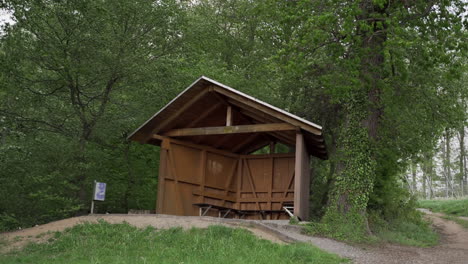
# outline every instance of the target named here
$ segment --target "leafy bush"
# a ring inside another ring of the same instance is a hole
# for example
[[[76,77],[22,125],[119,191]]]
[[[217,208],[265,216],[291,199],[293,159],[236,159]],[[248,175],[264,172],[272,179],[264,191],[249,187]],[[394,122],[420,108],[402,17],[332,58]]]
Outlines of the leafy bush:
[[[19,226],[20,228],[20,224],[16,219],[14,215],[10,215],[6,213],[1,213],[0,216],[0,232],[13,230],[18,228]]]

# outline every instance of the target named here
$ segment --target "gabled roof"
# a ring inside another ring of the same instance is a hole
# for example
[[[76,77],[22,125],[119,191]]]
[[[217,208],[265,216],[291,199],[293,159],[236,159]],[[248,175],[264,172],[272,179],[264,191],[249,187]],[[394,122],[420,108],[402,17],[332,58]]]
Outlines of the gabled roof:
[[[185,137],[182,139],[196,143],[207,145],[237,153],[249,153],[269,144],[274,141],[294,147],[295,135],[299,130],[303,133],[306,144],[310,154],[323,159],[328,158],[322,134],[322,127],[309,121],[278,108],[209,78],[202,76],[183,91],[130,135],[129,139],[143,143],[159,145],[161,141],[153,134],[162,135],[171,130],[188,128],[225,126],[227,106],[231,106],[232,111],[233,125],[242,125],[280,123],[286,123],[296,127],[298,131],[285,131],[220,135],[209,135]]]

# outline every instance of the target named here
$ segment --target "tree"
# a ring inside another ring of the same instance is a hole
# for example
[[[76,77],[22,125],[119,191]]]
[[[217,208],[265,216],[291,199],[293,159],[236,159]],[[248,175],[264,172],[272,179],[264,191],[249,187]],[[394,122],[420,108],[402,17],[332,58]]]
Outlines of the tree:
[[[463,1],[446,1],[437,3],[424,1],[331,1],[303,1],[281,4],[284,8],[281,24],[286,42],[282,58],[287,72],[297,88],[283,87],[295,108],[300,108],[320,116],[312,119],[324,124],[331,155],[327,209],[323,221],[336,224],[337,230],[348,222],[356,224],[357,229],[368,232],[366,214],[367,210],[379,210],[387,220],[397,214],[396,210],[406,208],[404,204],[395,205],[395,196],[402,195],[400,190],[395,187],[407,165],[406,161],[419,153],[431,150],[448,122],[454,122],[460,116],[458,96],[460,89],[452,85],[460,76],[462,59],[466,51],[462,16],[464,8]],[[301,100],[293,96],[308,94]]]
[[[165,85],[155,79],[159,76],[155,73],[180,46],[181,34],[185,21],[182,5],[175,1],[162,1],[156,2],[138,1],[4,1],[4,6],[12,12],[15,23],[4,27],[5,34],[1,41],[2,86],[6,88],[5,95],[1,97],[0,114],[20,133],[24,133],[25,137],[56,138],[58,134],[62,145],[67,138],[74,171],[69,172],[73,177],[67,179],[73,187],[73,200],[77,199],[82,210],[89,200],[92,178],[100,171],[98,159],[110,156],[117,160],[124,155],[129,163],[127,144],[123,144],[130,129],[135,127],[138,119],[153,110],[138,111],[140,104],[135,104],[132,100],[161,92],[159,85]],[[113,163],[104,175],[108,174],[119,165]],[[116,173],[114,177],[117,185],[123,176]],[[36,177],[43,177],[41,169]],[[13,131],[9,131],[7,136],[11,138]],[[70,154],[65,154],[67,160]],[[48,140],[48,144],[55,144]]]

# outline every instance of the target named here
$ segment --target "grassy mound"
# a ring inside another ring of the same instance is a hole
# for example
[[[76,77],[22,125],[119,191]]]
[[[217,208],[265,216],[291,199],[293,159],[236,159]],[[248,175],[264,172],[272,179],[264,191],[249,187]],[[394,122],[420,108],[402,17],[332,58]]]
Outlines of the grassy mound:
[[[247,230],[241,229],[234,229],[221,226],[211,226],[206,229],[193,229],[186,231],[179,228],[164,230],[157,230],[153,228],[139,229],[128,224],[111,224],[104,222],[96,224],[82,224],[55,234],[47,243],[30,244],[20,251],[10,253],[0,257],[0,263],[113,263],[117,264],[122,263],[257,263],[341,263],[346,261],[335,255],[326,252],[307,244],[295,244],[281,245],[257,238]]]
[[[462,199],[458,200],[425,200],[419,201],[419,205],[420,207],[429,209],[434,212],[439,212],[444,213],[449,215],[460,216],[464,216],[468,217],[468,199]]]

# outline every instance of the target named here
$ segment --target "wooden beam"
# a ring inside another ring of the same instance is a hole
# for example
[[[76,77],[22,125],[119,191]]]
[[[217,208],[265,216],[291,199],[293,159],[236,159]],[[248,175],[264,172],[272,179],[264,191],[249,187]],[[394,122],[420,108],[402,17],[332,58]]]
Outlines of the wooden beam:
[[[306,125],[302,122],[294,118],[263,105],[225,89],[215,86],[214,89],[215,91],[220,93],[237,101],[242,103],[243,105],[248,106],[266,114],[300,127],[305,130],[311,133],[319,136],[322,135],[321,129],[308,125]]]
[[[226,195],[222,195],[214,193],[208,192],[202,192],[197,190],[193,190],[192,193],[194,195],[202,196],[216,199],[221,200],[223,200],[233,202],[235,203],[236,202],[236,198],[235,197],[231,197]]]
[[[209,146],[197,144],[190,142],[182,140],[177,139],[173,139],[171,138],[170,140],[171,142],[179,145],[183,145],[189,147],[202,150],[203,149],[208,151],[214,153],[222,155],[233,158],[237,158],[240,156],[230,151],[226,151],[214,148]],[[168,137],[160,136],[162,135],[153,134],[153,138],[160,140],[167,138]]]
[[[232,126],[232,108],[231,106],[227,106],[226,119],[226,126]]]
[[[263,132],[296,130],[296,127],[286,123],[271,123],[269,124],[243,125],[233,126],[210,127],[194,128],[187,128],[177,129],[171,130],[165,133],[164,132],[164,136],[172,137],[189,136],[212,135],[232,134],[247,133],[256,133]]]
[[[155,127],[144,140],[145,143],[152,138],[153,134],[157,133],[158,132],[163,128],[172,122],[191,106],[198,100],[208,93],[208,92],[207,88],[193,97],[174,113],[169,117],[164,120]]]
[[[278,119],[273,118],[261,113],[257,113],[253,112],[256,110],[252,109],[241,109],[240,112],[244,115],[249,117],[258,122],[263,123],[274,123],[278,122]],[[310,135],[310,139],[320,144],[324,142],[324,139],[313,135]],[[229,100],[229,103],[231,103],[235,105],[240,103],[233,101],[235,100]]]

